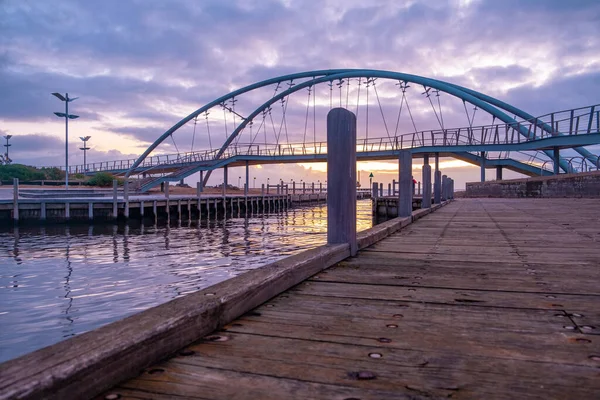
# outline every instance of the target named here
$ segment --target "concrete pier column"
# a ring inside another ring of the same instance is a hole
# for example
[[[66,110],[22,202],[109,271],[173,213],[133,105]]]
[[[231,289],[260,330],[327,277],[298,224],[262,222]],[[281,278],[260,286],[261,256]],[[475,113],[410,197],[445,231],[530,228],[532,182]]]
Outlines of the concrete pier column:
[[[19,179],[17,178],[13,178],[13,220],[16,222],[20,221],[19,220]]]
[[[558,176],[560,172],[559,168],[560,164],[560,151],[558,147],[554,147],[553,150],[553,174]],[[567,171],[570,172],[572,171]]]
[[[117,197],[118,191],[118,184],[117,180],[113,180],[113,208],[112,215],[113,219],[117,219],[118,217],[118,195]]]
[[[412,186],[413,186],[412,171],[412,153],[406,149],[399,152],[399,191],[398,214],[399,217],[407,217],[412,215],[412,195],[413,191]]]
[[[485,155],[486,155],[485,151],[481,151],[481,161],[480,165],[481,171],[481,182],[485,182]]]
[[[431,182],[431,166],[429,165],[427,159],[427,163],[423,165],[422,174],[423,190],[421,206],[423,208],[431,208],[431,194],[432,196],[431,189],[432,189]]]
[[[441,200],[441,173],[439,169],[439,153],[435,153],[435,163],[434,184],[434,202],[435,204],[439,204]]]
[[[250,177],[249,168],[249,161],[246,161],[245,170],[245,177],[244,194],[246,196],[248,195],[249,181]]]
[[[223,180],[222,193],[223,197],[227,196],[226,195],[226,190],[228,183],[228,167],[226,166],[224,166],[223,170],[224,176]]]
[[[327,217],[327,244],[346,243],[350,244],[350,253],[353,257],[357,252],[356,223],[356,116],[351,112],[342,108],[334,108],[327,115],[327,146],[328,150],[327,163],[327,180],[332,190],[329,193],[327,201],[328,212]]]
[[[496,180],[502,180],[503,171],[503,167],[499,165],[500,166],[496,166]]]

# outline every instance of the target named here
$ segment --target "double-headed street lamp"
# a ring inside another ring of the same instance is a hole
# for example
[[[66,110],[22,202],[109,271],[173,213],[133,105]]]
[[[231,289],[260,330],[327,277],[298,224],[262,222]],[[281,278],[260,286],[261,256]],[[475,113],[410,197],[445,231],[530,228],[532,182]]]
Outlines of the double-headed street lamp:
[[[83,162],[84,170],[83,172],[85,176],[87,172],[86,154],[86,151],[90,149],[87,145],[88,140],[92,137],[90,136],[86,136],[84,137],[80,137],[80,139],[84,142],[83,147],[80,147],[80,150],[83,150],[84,154],[84,164]]]
[[[60,100],[65,102],[65,113],[57,112],[53,113],[58,117],[65,118],[66,133],[65,152],[65,186],[68,191],[68,176],[69,172],[68,165],[68,120],[73,119],[80,118],[76,115],[70,115],[68,112],[68,103],[74,101],[79,97],[73,98],[69,98],[68,93],[66,93],[64,97],[61,93],[51,93]]]
[[[13,138],[12,137],[12,135],[4,135],[6,136],[2,136],[6,139],[6,144],[3,146],[6,147],[6,153],[5,155],[6,159],[6,163],[10,163],[9,152],[9,147],[11,146],[9,143],[9,139]]]

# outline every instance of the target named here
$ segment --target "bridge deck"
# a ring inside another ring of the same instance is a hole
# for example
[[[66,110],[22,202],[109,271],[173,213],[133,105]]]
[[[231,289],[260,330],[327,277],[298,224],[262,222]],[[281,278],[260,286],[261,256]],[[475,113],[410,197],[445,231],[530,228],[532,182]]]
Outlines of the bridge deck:
[[[299,399],[470,398],[595,398],[600,392],[600,228],[600,201],[581,199],[539,200],[463,199],[449,205],[290,290],[226,326],[223,330],[190,346],[176,356],[142,372],[139,377],[123,383],[98,398],[120,398],[274,399],[295,398]]]

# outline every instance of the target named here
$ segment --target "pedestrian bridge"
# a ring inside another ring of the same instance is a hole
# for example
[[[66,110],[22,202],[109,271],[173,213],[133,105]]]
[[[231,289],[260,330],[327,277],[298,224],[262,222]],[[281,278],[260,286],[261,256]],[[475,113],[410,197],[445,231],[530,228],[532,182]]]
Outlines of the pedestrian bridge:
[[[401,150],[410,150],[415,158],[450,157],[481,166],[483,173],[488,168],[506,168],[531,176],[578,172],[600,169],[599,147],[600,141],[600,104],[554,112],[536,117],[507,103],[473,90],[444,81],[391,71],[339,69],[291,74],[261,81],[231,92],[199,108],[162,133],[157,133],[157,139],[136,159],[99,162],[73,166],[69,171],[94,173],[103,171],[130,177],[139,176],[138,185],[143,192],[165,181],[178,181],[200,171],[204,184],[214,169],[223,168],[261,164],[324,162],[327,156],[325,116],[332,108],[343,107],[357,115],[357,159],[361,161],[396,159]]]

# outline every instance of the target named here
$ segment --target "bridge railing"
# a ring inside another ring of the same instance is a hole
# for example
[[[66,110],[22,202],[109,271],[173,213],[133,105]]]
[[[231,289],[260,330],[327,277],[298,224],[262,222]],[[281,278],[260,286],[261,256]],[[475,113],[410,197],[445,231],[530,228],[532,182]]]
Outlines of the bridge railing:
[[[495,124],[482,126],[427,130],[394,136],[357,139],[357,152],[373,152],[394,151],[425,146],[437,147],[446,146],[498,144],[513,144],[548,138],[559,134],[566,135],[578,135],[600,132],[600,104],[581,108],[551,113],[525,121],[507,124]],[[248,143],[238,143],[227,148],[220,158],[225,159],[237,156],[263,156],[272,157],[314,155],[326,155],[328,146],[325,141],[311,143],[262,144]],[[150,172],[153,170],[172,166],[216,160],[218,150],[199,150],[201,151],[171,154],[160,154],[147,157],[139,167],[138,171]],[[136,159],[129,159],[92,163],[85,165],[74,165],[69,168],[70,173],[109,171],[125,171],[133,165]]]

